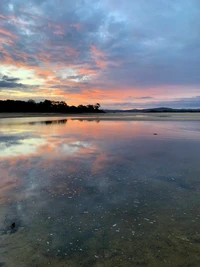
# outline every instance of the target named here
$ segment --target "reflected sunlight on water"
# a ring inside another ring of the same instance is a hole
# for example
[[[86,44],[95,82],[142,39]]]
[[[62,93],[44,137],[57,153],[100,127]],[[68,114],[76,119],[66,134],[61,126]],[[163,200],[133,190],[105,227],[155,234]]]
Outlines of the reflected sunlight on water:
[[[199,156],[200,147],[199,122],[177,122],[115,121],[83,120],[51,118],[4,119],[0,126],[0,266],[18,267],[29,266],[122,266],[195,266],[200,266],[200,234],[199,230],[200,178]],[[16,227],[10,227],[14,222]]]

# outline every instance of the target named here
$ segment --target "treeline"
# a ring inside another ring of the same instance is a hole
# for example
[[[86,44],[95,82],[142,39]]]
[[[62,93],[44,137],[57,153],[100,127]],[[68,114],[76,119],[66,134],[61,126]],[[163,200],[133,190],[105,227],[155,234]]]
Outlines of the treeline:
[[[97,103],[94,105],[89,104],[89,105],[68,106],[66,102],[62,101],[55,101],[45,100],[42,102],[38,102],[38,103],[33,100],[24,101],[18,100],[0,100],[0,112],[32,112],[59,113],[104,113],[104,111],[100,110],[100,105],[101,104]]]

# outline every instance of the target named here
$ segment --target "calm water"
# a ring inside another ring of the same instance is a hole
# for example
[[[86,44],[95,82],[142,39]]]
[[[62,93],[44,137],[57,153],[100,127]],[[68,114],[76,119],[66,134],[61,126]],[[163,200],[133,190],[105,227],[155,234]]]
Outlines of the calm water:
[[[11,267],[81,266],[90,267],[119,267],[139,266],[158,267],[166,266],[195,267],[200,265],[200,122],[192,122],[92,121],[68,120],[56,118],[28,118],[24,119],[0,119],[0,266]]]

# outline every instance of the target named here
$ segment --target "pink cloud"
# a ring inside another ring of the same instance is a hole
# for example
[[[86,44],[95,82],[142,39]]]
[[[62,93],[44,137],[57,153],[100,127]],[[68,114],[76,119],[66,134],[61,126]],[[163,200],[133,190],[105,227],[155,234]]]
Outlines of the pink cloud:
[[[2,19],[6,19],[6,16],[5,16],[1,14],[0,15],[1,20]]]
[[[105,53],[97,48],[96,46],[92,45],[91,47],[91,51],[90,49],[92,57],[96,64],[100,69],[107,69],[105,68],[109,65],[108,64],[106,57],[107,57],[106,53]]]

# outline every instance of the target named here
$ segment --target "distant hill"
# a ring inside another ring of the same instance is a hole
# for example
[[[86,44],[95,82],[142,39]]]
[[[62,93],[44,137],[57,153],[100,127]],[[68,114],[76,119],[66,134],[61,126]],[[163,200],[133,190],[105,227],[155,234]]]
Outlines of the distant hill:
[[[159,107],[157,108],[140,109],[118,110],[104,110],[105,112],[110,113],[124,112],[131,113],[139,113],[143,112],[141,113],[156,112],[154,113],[159,112],[180,112],[178,113],[185,112],[200,112],[200,109],[176,109],[165,107]]]

